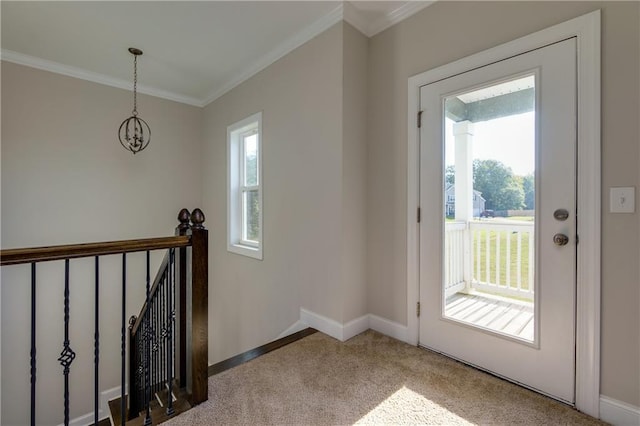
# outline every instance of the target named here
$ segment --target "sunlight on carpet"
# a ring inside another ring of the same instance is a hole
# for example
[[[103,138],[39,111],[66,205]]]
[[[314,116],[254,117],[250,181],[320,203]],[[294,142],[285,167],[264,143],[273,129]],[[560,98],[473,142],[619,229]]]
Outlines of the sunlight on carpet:
[[[473,424],[460,417],[422,395],[403,386],[403,387],[383,401],[367,414],[354,423],[357,424],[374,424],[378,425],[383,424],[415,424],[422,423],[427,419],[437,419],[441,424],[454,425],[468,425]]]
[[[357,424],[400,425],[426,424],[431,425],[527,425],[598,426],[602,423],[553,400],[464,365],[458,362],[369,330],[343,343],[322,333],[316,333],[248,362],[209,378],[208,400],[169,421],[166,426],[223,425],[303,425],[324,426]]]

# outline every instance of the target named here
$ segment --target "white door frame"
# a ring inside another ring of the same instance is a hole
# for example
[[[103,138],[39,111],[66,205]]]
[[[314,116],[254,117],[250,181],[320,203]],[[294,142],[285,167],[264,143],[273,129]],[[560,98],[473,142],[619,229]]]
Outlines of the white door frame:
[[[416,122],[420,104],[420,87],[427,84],[534,49],[572,37],[577,37],[577,112],[578,186],[577,190],[578,234],[580,239],[577,250],[576,337],[576,408],[594,417],[599,418],[600,344],[601,233],[601,212],[600,67],[600,9],[582,16],[420,74],[410,77],[408,81],[408,138],[407,215],[407,341],[411,344],[418,344],[418,318],[414,308],[419,300],[419,226],[416,219],[419,199],[419,134]]]

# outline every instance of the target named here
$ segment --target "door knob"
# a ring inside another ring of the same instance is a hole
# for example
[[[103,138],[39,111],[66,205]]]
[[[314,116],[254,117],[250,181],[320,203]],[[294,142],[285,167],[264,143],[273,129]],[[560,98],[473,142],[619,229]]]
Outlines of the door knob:
[[[555,245],[559,246],[563,246],[565,245],[569,242],[569,238],[565,235],[560,233],[553,235],[553,241]]]

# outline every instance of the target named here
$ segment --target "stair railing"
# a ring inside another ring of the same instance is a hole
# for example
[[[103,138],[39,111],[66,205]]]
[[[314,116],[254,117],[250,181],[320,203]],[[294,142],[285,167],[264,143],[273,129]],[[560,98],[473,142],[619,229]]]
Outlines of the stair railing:
[[[175,290],[174,281],[174,264],[175,248],[167,251],[154,282],[150,288],[149,272],[147,268],[146,293],[145,302],[138,317],[132,316],[129,321],[129,405],[128,420],[138,417],[141,411],[145,410],[145,424],[151,424],[151,403],[153,396],[163,389],[167,389],[167,416],[174,415],[173,402],[174,355],[175,351],[174,336],[175,307],[173,294]]]
[[[58,360],[63,368],[64,383],[63,396],[64,424],[69,425],[69,375],[72,364],[77,355],[72,347],[69,336],[69,324],[71,319],[69,265],[72,259],[95,257],[94,345],[94,425],[99,423],[99,373],[100,351],[99,320],[99,280],[100,256],[122,255],[121,368],[120,422],[125,425],[128,411],[136,414],[145,409],[145,424],[151,424],[152,420],[148,408],[151,396],[163,386],[167,387],[167,415],[173,414],[172,393],[174,375],[177,369],[179,387],[187,386],[191,404],[196,405],[207,400],[208,332],[208,232],[203,225],[205,218],[201,210],[196,208],[191,214],[184,208],[178,215],[179,224],[173,237],[153,238],[95,243],[0,250],[0,266],[31,264],[31,278],[30,425],[36,425],[37,336],[36,315],[37,265],[42,262],[61,260],[65,262],[64,285],[64,335],[63,348]],[[125,312],[127,291],[127,253],[146,252],[146,269],[145,302],[139,316],[127,321]],[[150,252],[156,250],[168,250],[152,286],[149,279]],[[127,339],[129,340],[130,406],[126,406]],[[191,273],[187,274],[188,263],[187,248],[191,248]],[[177,317],[177,341],[174,323]],[[178,363],[174,355],[176,342]],[[144,382],[134,381],[143,376]],[[188,274],[192,279],[187,282]]]

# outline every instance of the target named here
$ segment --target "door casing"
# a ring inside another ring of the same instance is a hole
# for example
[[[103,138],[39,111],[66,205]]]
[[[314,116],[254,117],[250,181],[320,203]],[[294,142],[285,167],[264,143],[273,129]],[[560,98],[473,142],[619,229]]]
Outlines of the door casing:
[[[434,69],[410,77],[408,82],[407,234],[407,343],[418,345],[418,326],[417,307],[419,291],[419,225],[417,218],[419,195],[419,133],[417,128],[420,100],[420,86],[572,37],[577,37],[577,70],[578,78],[577,133],[578,169],[577,182],[578,212],[579,216],[577,233],[580,239],[577,250],[576,347],[576,408],[594,417],[599,418],[600,338],[601,197],[600,84],[600,30],[601,14],[598,10]]]

